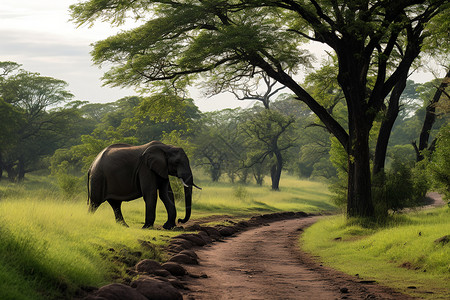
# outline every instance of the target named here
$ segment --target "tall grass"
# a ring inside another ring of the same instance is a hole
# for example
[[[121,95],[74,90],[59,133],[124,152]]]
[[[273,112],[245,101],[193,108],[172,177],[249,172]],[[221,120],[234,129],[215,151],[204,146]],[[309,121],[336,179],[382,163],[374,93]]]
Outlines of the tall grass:
[[[113,211],[107,203],[102,205],[94,215],[87,214],[86,191],[82,190],[71,198],[59,190],[57,180],[51,177],[30,175],[24,184],[12,184],[4,181],[0,182],[0,299],[51,299],[72,298],[77,289],[84,286],[98,286],[108,283],[124,276],[127,267],[132,265],[140,258],[166,259],[165,254],[158,249],[179,232],[162,230],[167,215],[161,202],[158,203],[155,230],[141,230],[144,220],[144,201],[140,199],[122,204],[124,217],[130,227],[126,228],[115,223]],[[194,192],[192,219],[196,219],[206,216],[222,214],[244,217],[259,213],[289,210],[303,210],[309,212],[334,209],[324,184],[286,178],[281,192],[272,192],[268,186],[259,187],[255,185],[237,186],[227,183],[209,183],[205,180],[198,180],[204,190]],[[150,241],[155,247],[142,247],[139,240]],[[184,203],[177,203],[179,216],[184,214]]]
[[[441,299],[450,299],[450,243],[437,243],[436,240],[450,233],[450,211],[447,207],[427,211],[415,212],[404,215],[395,215],[381,227],[367,227],[355,220],[347,220],[342,216],[331,217],[317,223],[304,232],[301,241],[305,250],[320,256],[321,260],[332,267],[352,275],[358,274],[362,278],[376,281],[384,285],[390,286],[407,293],[426,298]]]
[[[193,202],[193,218],[217,214],[229,214],[237,216],[246,216],[268,212],[285,211],[303,211],[311,213],[325,211],[332,211],[336,209],[330,198],[330,194],[325,184],[318,182],[297,179],[297,178],[285,175],[282,180],[280,186],[280,191],[272,191],[269,185],[258,186],[254,184],[244,185],[238,185],[227,182],[218,182],[214,183],[204,180],[200,180],[203,190],[194,193]],[[178,206],[183,210],[183,205],[181,202]]]

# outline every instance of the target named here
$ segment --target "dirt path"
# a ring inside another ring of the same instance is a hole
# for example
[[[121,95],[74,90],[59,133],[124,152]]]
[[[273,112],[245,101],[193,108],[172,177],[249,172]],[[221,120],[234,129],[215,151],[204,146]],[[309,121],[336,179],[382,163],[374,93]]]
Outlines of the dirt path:
[[[196,251],[200,265],[187,267],[191,274],[206,274],[207,278],[192,279],[187,282],[187,286],[190,290],[184,293],[184,299],[293,299],[411,299],[406,296],[375,284],[362,282],[358,279],[328,268],[317,265],[308,255],[299,251],[296,242],[302,229],[314,223],[319,217],[304,218],[279,221],[245,231],[236,236]]]

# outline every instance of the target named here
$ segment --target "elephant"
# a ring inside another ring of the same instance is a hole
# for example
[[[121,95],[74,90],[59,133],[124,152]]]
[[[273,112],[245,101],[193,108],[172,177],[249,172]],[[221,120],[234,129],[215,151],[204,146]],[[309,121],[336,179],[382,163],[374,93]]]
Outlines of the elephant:
[[[184,186],[186,213],[184,218],[177,221],[185,224],[189,219],[191,214],[192,194],[193,186],[200,189],[194,182],[192,173],[187,155],[182,148],[164,144],[158,141],[153,141],[144,145],[134,146],[127,144],[114,144],[107,147],[99,153],[91,165],[88,172],[88,203],[90,212],[94,213],[101,204],[106,201],[110,204],[114,212],[116,222],[128,227],[121,212],[121,205],[123,201],[129,201],[143,197],[145,204],[145,222],[143,228],[149,228],[153,226],[155,220],[157,196],[159,190],[159,196],[165,206],[168,216],[167,222],[162,227],[168,229],[175,227],[176,211],[173,194],[169,180],[169,175],[180,178]]]

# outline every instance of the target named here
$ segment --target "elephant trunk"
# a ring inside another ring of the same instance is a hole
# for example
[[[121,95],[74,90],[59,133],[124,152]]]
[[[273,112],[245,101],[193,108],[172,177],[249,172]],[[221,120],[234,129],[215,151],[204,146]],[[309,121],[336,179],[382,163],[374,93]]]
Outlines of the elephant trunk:
[[[186,210],[185,217],[184,219],[178,219],[178,222],[181,223],[186,223],[190,218],[191,213],[192,197],[192,185],[190,186],[185,185],[184,187],[185,197],[185,206]]]

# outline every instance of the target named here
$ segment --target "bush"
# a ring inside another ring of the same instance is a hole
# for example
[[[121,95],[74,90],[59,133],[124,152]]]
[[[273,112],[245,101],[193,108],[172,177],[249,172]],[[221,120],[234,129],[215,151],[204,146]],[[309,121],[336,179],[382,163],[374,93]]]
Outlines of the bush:
[[[76,176],[64,173],[60,173],[57,175],[57,179],[58,185],[61,190],[66,197],[73,197],[80,192],[81,188],[81,186],[82,178],[76,177]]]
[[[420,204],[428,189],[428,184],[423,165],[421,164],[414,168],[411,168],[409,164],[394,160],[389,171],[380,174],[373,179],[372,191],[375,209],[378,216],[383,216],[390,210],[397,211],[407,207],[413,207]]]
[[[233,187],[233,191],[234,197],[242,201],[246,201],[249,196],[249,193],[245,187],[241,185],[236,185]]]
[[[441,128],[438,139],[436,143],[436,149],[431,157],[431,160],[428,166],[428,169],[431,175],[432,183],[433,187],[437,190],[444,195],[444,199],[450,203],[450,138],[450,123]]]
[[[70,173],[69,161],[62,161],[59,165],[52,168],[52,175],[56,176],[58,185],[62,193],[67,197],[73,197],[82,191],[84,185],[84,181],[85,177],[79,177]]]

